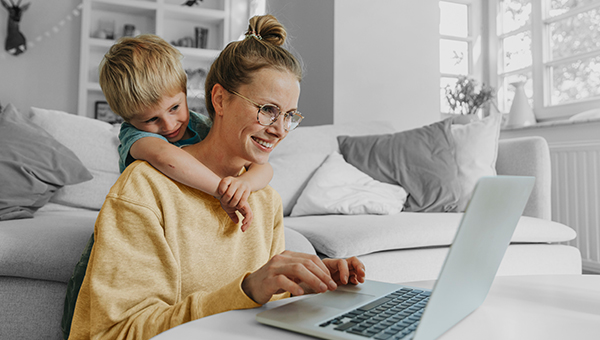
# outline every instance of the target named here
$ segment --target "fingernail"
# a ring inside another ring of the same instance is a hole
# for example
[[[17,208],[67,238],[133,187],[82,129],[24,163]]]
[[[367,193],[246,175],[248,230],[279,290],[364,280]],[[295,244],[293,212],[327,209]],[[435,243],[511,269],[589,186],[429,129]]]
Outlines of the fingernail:
[[[333,289],[337,288],[337,284],[332,280],[330,281],[329,282],[329,286]]]
[[[328,287],[323,283],[321,283],[320,286],[320,291],[323,292],[328,290]]]

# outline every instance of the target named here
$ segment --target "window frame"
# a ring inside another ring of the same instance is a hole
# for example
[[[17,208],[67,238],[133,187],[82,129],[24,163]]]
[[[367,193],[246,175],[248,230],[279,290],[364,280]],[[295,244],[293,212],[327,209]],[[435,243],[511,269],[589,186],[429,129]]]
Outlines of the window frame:
[[[469,20],[468,25],[468,37],[461,37],[439,34],[439,42],[443,39],[463,42],[467,42],[468,46],[468,74],[462,74],[442,73],[440,69],[440,85],[442,78],[453,78],[457,80],[459,76],[464,75],[476,79],[477,81],[489,84],[489,82],[484,79],[485,75],[484,68],[486,64],[485,58],[483,37],[485,37],[482,24],[482,0],[439,0],[438,2],[456,3],[467,6],[468,16]],[[448,112],[443,112],[440,104],[440,110],[442,115],[453,114]],[[444,101],[444,98],[439,99]]]
[[[538,121],[565,119],[575,114],[600,107],[600,97],[589,98],[571,102],[551,105],[551,74],[550,69],[552,65],[559,64],[567,59],[593,55],[600,55],[600,51],[575,54],[568,58],[556,60],[551,60],[549,29],[548,28],[551,23],[594,8],[600,9],[600,2],[583,6],[563,14],[549,18],[543,17],[546,12],[547,0],[531,0],[532,8],[531,20],[532,54],[532,66],[531,66],[533,94],[532,100],[534,113]],[[497,30],[498,19],[501,14],[500,2],[495,0],[484,0],[483,16],[487,16],[487,48],[488,54],[486,66],[486,76],[490,84],[495,84],[494,88],[499,88],[498,64],[500,49],[500,40]]]

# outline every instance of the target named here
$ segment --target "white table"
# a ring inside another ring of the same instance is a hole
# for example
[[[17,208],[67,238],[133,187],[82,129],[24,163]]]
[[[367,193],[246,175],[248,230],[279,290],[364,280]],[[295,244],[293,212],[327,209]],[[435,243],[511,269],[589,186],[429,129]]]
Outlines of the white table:
[[[557,339],[600,340],[600,275],[557,275],[553,276],[513,276],[497,277],[484,304],[461,322],[444,334],[439,340],[461,339],[516,340]],[[259,324],[254,318],[257,313],[289,302],[297,297],[274,302],[257,309],[231,311],[211,316],[184,324],[167,331],[153,338],[155,340],[213,339],[315,339],[310,337]],[[426,288],[432,288],[435,281],[409,282],[407,285]]]

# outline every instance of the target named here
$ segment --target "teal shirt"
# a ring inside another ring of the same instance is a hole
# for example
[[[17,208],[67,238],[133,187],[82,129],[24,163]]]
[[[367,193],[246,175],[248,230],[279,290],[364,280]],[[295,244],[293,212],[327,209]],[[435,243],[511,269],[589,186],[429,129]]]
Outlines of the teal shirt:
[[[139,130],[129,123],[125,122],[122,123],[119,135],[120,144],[118,148],[119,156],[119,167],[121,174],[125,169],[125,168],[135,160],[130,153],[131,146],[138,140],[145,137],[153,137],[162,139],[168,142],[166,138],[161,135]],[[190,119],[189,117],[188,127],[193,137],[173,143],[176,146],[181,147],[197,143],[204,139],[208,134],[212,126],[212,122],[209,117],[189,110]]]

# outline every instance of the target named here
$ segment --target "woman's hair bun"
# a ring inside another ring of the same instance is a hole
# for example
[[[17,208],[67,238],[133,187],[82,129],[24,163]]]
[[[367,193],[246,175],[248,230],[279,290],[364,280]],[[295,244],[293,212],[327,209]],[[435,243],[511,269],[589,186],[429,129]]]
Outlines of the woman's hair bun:
[[[259,36],[262,40],[270,43],[276,46],[280,46],[284,44],[286,39],[287,35],[285,28],[274,16],[267,14],[268,15],[258,16],[252,17],[249,21],[249,25],[247,35],[251,35],[254,34]]]

